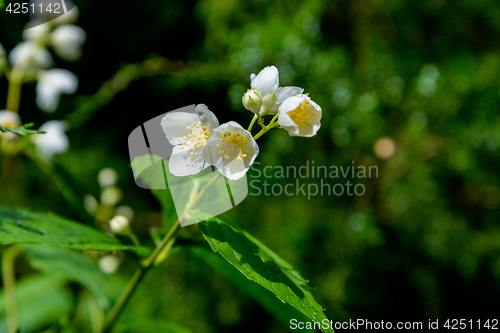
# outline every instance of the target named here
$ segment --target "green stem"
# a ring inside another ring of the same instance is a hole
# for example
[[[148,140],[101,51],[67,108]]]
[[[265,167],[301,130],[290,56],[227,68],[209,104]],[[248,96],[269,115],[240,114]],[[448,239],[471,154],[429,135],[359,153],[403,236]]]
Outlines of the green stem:
[[[217,173],[194,198],[192,201],[187,204],[183,212],[159,244],[148,257],[140,262],[141,266],[135,273],[124,291],[107,316],[103,330],[104,333],[110,332],[110,331],[122,310],[125,306],[144,275],[153,265],[156,259],[162,252],[171,248],[174,243],[178,233],[181,227],[180,222],[186,213],[198,204],[211,186],[216,182],[221,175]]]
[[[17,310],[15,290],[15,276],[14,261],[17,256],[20,252],[19,248],[15,245],[9,247],[5,249],[2,255],[2,276],[3,282],[6,298],[7,318],[8,330],[9,333],[15,333],[18,331]]]
[[[256,121],[259,117],[259,115],[258,114],[254,114],[254,116],[247,130],[248,132],[252,132],[251,131]]]
[[[277,126],[278,126],[277,120],[279,115],[279,113],[277,113],[272,119],[271,121],[267,126],[262,124],[262,130],[253,137],[254,139],[255,141],[268,131],[273,128]]]
[[[20,102],[22,81],[24,75],[24,71],[14,68],[11,73],[9,80],[9,84],[6,109],[14,112],[18,112]]]
[[[134,235],[131,231],[127,236],[129,237],[135,246],[140,247],[141,245],[138,239],[135,234]]]

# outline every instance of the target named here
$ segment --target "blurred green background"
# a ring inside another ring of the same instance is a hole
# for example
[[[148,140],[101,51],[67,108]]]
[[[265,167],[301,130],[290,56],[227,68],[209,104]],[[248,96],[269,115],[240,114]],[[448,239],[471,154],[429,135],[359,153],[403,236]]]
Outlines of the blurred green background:
[[[23,87],[20,114],[24,121],[39,125],[50,119],[63,119],[69,122],[70,151],[56,157],[56,164],[82,203],[85,193],[100,197],[97,175],[105,166],[117,170],[124,203],[134,209],[133,229],[144,243],[150,242],[149,228],[161,226],[160,204],[149,191],[136,187],[129,164],[127,138],[131,131],[144,122],[160,114],[190,104],[206,103],[222,123],[233,120],[247,126],[252,114],[241,106],[241,96],[249,86],[249,75],[273,64],[280,70],[280,85],[302,86],[323,109],[322,127],[314,139],[292,138],[283,130],[274,129],[257,141],[262,151],[257,160],[263,166],[300,166],[311,160],[317,165],[355,165],[379,166],[379,177],[361,180],[367,189],[364,196],[316,196],[309,200],[303,196],[248,196],[243,203],[220,217],[247,230],[290,263],[317,289],[312,293],[332,320],[339,321],[360,318],[376,321],[424,321],[431,319],[498,319],[500,284],[500,227],[498,223],[500,203],[500,117],[500,2],[483,0],[443,0],[255,1],[239,2],[230,0],[172,1],[81,1],[78,24],[88,32],[81,61],[72,64],[57,59],[56,66],[69,69],[79,77],[80,85],[75,96],[64,96],[55,114],[45,114],[36,107],[34,84]],[[197,332],[288,332],[288,326],[195,256],[180,251],[149,273],[126,310],[130,314],[168,320]],[[70,206],[57,181],[23,154],[12,158],[8,176],[1,180],[0,203],[56,213],[67,218],[83,221],[82,214]],[[1,44],[9,51],[21,40],[21,33],[11,33],[6,20],[2,21]],[[134,266],[125,256],[116,278],[130,277]],[[19,279],[34,272],[22,258],[16,264]],[[203,240],[195,225],[182,229],[181,236]],[[7,82],[0,80],[0,104],[5,105]],[[83,320],[77,323],[78,331],[92,331]],[[72,295],[82,295],[79,287],[71,285]],[[288,180],[269,179],[272,184]]]

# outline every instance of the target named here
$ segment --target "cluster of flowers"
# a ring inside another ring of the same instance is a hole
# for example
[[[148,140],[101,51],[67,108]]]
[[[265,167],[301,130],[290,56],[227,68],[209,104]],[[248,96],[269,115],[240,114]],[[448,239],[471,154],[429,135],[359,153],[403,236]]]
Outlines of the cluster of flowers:
[[[244,129],[241,125],[233,121],[220,125],[215,115],[203,103],[196,106],[197,114],[181,112],[170,112],[161,120],[161,125],[168,140],[174,147],[169,163],[169,171],[176,176],[185,176],[197,174],[211,165],[215,166],[228,179],[235,180],[244,176],[260,152],[256,140],[271,128],[278,127],[285,129],[290,136],[311,137],[317,133],[321,125],[322,109],[307,94],[303,94],[303,89],[298,87],[279,87],[279,74],[276,66],[270,66],[263,69],[258,75],[250,75],[251,87],[242,98],[243,107],[254,113],[254,118],[248,129]],[[251,131],[256,120],[261,126],[262,130],[253,137]],[[263,118],[266,114],[274,116],[269,124],[265,126]]]
[[[66,69],[53,68],[54,62],[50,49],[61,59],[72,62],[78,60],[81,56],[81,48],[86,39],[86,33],[82,28],[73,24],[78,19],[78,9],[75,5],[70,11],[48,22],[44,22],[45,17],[32,17],[23,33],[23,41],[13,48],[8,55],[0,43],[0,75],[2,71],[9,80],[10,85],[20,86],[24,83],[36,81],[36,103],[39,108],[48,113],[54,112],[58,105],[61,94],[74,94],[78,86],[78,79],[76,75]],[[51,120],[41,126],[39,130],[47,132],[43,135],[34,135],[29,138],[34,142],[40,156],[49,159],[55,154],[65,152],[68,148],[69,143],[65,133],[66,126],[64,122],[56,120]],[[13,128],[21,126],[22,122],[17,109],[17,105],[11,106],[8,102],[7,109],[0,111],[0,125]],[[1,137],[10,140],[15,140],[18,136],[10,132],[0,133]]]

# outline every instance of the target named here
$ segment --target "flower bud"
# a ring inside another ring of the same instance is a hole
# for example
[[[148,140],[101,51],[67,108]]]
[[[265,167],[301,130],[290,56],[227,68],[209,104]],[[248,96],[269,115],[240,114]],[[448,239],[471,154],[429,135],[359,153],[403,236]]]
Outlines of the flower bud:
[[[254,113],[258,113],[261,108],[262,104],[262,100],[258,91],[254,90],[249,90],[243,95],[242,100],[243,106],[248,110],[249,110]]]
[[[103,257],[102,257],[99,262],[99,267],[104,273],[108,274],[112,274],[116,272],[118,270],[120,263],[119,259],[115,256],[113,255],[107,255]]]
[[[267,95],[263,98],[263,100],[262,105],[260,111],[260,115],[263,116],[267,114],[271,114],[269,112],[270,110],[273,106],[275,102],[275,92],[272,93]]]
[[[116,234],[121,234],[125,233],[130,230],[129,229],[129,219],[124,216],[120,215],[117,215],[111,219],[109,223],[111,231]]]

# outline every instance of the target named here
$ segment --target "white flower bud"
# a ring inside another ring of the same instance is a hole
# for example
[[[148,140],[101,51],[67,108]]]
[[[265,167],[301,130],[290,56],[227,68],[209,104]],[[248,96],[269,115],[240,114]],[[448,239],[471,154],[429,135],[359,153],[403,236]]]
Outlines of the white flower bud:
[[[260,115],[263,116],[267,114],[272,114],[268,112],[270,111],[270,110],[273,106],[275,102],[275,97],[276,93],[274,92],[265,96],[264,96],[262,104],[260,111]]]
[[[111,219],[109,223],[111,231],[116,234],[121,234],[129,230],[129,219],[126,217],[121,215],[117,215]]]
[[[111,255],[107,255],[107,256],[102,257],[99,262],[99,267],[104,273],[108,274],[112,274],[116,272],[118,270],[120,263],[119,259],[115,256]]]
[[[107,206],[113,206],[117,204],[121,199],[122,197],[122,193],[120,189],[114,186],[111,186],[106,188],[102,191],[101,198],[101,203]]]
[[[114,169],[110,168],[104,168],[99,172],[98,177],[98,183],[100,184],[101,188],[104,188],[115,185],[117,181],[118,177],[117,173]]]
[[[261,108],[262,104],[262,100],[258,91],[254,90],[249,90],[243,95],[242,100],[243,106],[248,110],[249,110],[254,113],[258,113]]]

